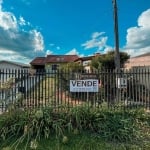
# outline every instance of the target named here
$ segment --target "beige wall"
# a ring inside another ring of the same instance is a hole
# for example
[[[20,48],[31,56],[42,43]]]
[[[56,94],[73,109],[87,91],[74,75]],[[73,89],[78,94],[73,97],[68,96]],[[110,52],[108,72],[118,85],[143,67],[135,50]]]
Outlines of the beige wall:
[[[150,66],[150,56],[141,56],[143,57],[138,57],[130,58],[127,63],[125,63],[124,67],[128,69],[133,67],[136,66]]]

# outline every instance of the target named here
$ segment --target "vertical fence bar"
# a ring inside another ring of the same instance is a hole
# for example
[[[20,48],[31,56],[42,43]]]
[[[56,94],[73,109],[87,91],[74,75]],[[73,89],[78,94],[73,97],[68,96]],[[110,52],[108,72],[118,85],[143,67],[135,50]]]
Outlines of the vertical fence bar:
[[[128,70],[127,69],[123,70],[126,71],[123,73],[125,73],[126,85],[127,83],[124,93],[125,91],[124,96],[124,111],[126,108],[126,102],[128,102],[128,96],[127,92],[128,86]]]
[[[24,73],[25,79],[23,83],[24,87],[23,101],[23,109],[26,105],[27,99],[27,85],[26,84],[28,76],[29,76],[28,69],[24,69]]]
[[[54,101],[55,106],[53,106],[57,109],[58,109],[57,98],[58,96],[56,84],[56,72],[57,71],[53,70],[54,76],[54,94],[55,92],[54,96],[55,94]]]
[[[131,79],[131,69],[128,69],[127,72],[127,98],[126,105],[128,110],[130,106],[131,94],[131,81],[130,83]]]
[[[60,76],[59,71],[58,69],[56,72],[56,87],[57,89],[56,90],[58,94],[57,99],[57,103],[59,107],[60,105],[60,99],[62,92],[61,94],[60,89],[59,85],[60,87],[59,78],[59,74]],[[60,106],[59,108],[61,108]]]
[[[144,107],[147,108],[147,85],[146,81],[147,73],[147,68],[145,66],[144,71],[144,82],[145,86],[144,99],[144,104],[145,102]]]
[[[131,97],[132,95],[131,100],[130,106],[132,107],[135,97],[135,92],[134,79],[134,73],[133,72],[134,70],[132,68],[132,72],[131,85],[131,91],[132,94]]]
[[[140,83],[141,87],[141,91],[139,95],[141,96],[139,96],[140,98],[140,105],[144,106],[145,105],[144,98],[145,93],[144,95],[145,91],[145,87],[144,80],[145,72],[144,68],[141,69],[142,73],[142,77]]]
[[[65,106],[66,104],[66,100],[68,101],[71,100],[72,101],[72,98],[74,101],[74,98],[73,98],[71,93],[70,92],[70,77],[72,73],[70,71],[69,73],[69,68],[67,72],[67,70],[66,68],[65,72],[65,76],[69,78],[69,80],[67,82],[68,88],[65,90],[69,91],[67,93],[67,98],[65,101]],[[74,102],[72,102],[72,103],[72,107],[74,104],[73,105]],[[76,105],[76,101],[75,100],[75,105]],[[66,77],[66,79],[67,79],[67,78]],[[71,79],[72,79],[72,78],[71,77]]]
[[[108,94],[108,85],[107,87],[108,79],[108,70],[105,69],[105,78],[104,83],[105,81],[104,85],[105,85],[104,89],[105,87],[105,94],[107,106],[109,109],[110,105],[109,107]]]
[[[45,70],[43,70],[44,76],[44,83],[43,87],[44,91],[43,90],[44,98],[44,102],[42,106],[43,107],[47,106],[46,105],[47,94],[46,91],[47,90],[46,87],[47,77],[46,79],[46,74]]]
[[[15,99],[13,91],[13,70],[11,69],[10,71],[10,68],[8,72],[9,76],[8,74],[8,79],[9,93],[8,97],[9,101],[8,99],[8,105],[12,104],[10,105],[12,105],[15,100]]]
[[[58,100],[58,104],[60,105],[64,105],[63,102],[64,91],[63,91],[61,83],[61,79],[62,73],[61,75],[61,70],[58,69],[57,80],[57,85],[59,94],[57,95],[59,95]],[[60,110],[64,109],[62,108],[62,106]]]
[[[39,94],[41,94],[40,99],[36,102],[38,103],[38,107],[43,107],[44,101],[44,73],[43,69],[41,69],[40,74],[40,78],[42,78],[40,81],[40,89],[41,93]]]
[[[130,84],[130,75],[131,77],[130,73],[130,69],[127,69],[127,85],[126,96],[127,94],[126,98],[127,96],[125,103],[127,110],[129,106],[128,107],[130,99],[131,92],[130,94],[131,90],[130,92],[131,89]]]
[[[36,70],[39,72],[37,72],[38,86],[38,97],[37,102],[41,100],[41,83],[42,85],[41,80],[42,82],[41,75],[41,69]]]
[[[137,68],[136,67],[135,78],[134,83],[136,92],[134,93],[136,93],[135,96],[135,102],[137,102],[133,105],[136,105],[136,109],[138,106],[139,101],[138,103],[138,97],[139,93],[138,95],[138,90],[140,87],[140,83],[138,79],[138,78],[137,74],[138,76],[138,71],[141,71]]]
[[[25,93],[25,82],[24,84],[25,80],[25,76],[26,77],[25,73],[25,69],[22,69],[22,74],[23,78],[21,82],[21,86],[20,93],[18,91],[19,97],[18,96],[19,100],[19,104],[21,107],[22,109],[23,106],[23,104],[24,102],[23,103],[24,99],[25,95],[24,97]],[[17,75],[17,71],[16,73],[15,77]],[[19,83],[18,81],[17,83]]]
[[[64,79],[62,77],[64,77],[64,72],[62,70],[60,70],[60,78],[59,78],[59,82],[60,82],[60,89],[61,89],[61,104],[64,104],[65,107],[66,107],[66,104],[65,102],[67,98],[67,93],[69,94],[69,87],[66,89],[64,88],[64,86],[63,86],[63,81],[62,80]],[[67,84],[69,81],[67,81]],[[68,85],[69,86],[69,85]],[[68,92],[67,92],[68,91]]]
[[[12,89],[13,87],[12,92],[13,93],[12,96],[14,100],[17,96],[18,90],[18,84],[19,80],[18,77],[18,73],[16,69],[12,69],[12,72],[14,80],[13,83],[14,81],[13,85]],[[13,104],[13,99],[12,102]],[[18,105],[17,107],[19,107]]]
[[[116,82],[116,78],[115,69],[111,71],[112,77],[112,83],[111,81],[112,89],[111,89],[113,102],[116,106],[116,88],[117,90]]]
[[[2,71],[3,75],[2,73],[2,79],[1,77],[2,81],[2,93],[1,91],[2,97],[1,95],[2,99],[2,113],[5,109],[5,105],[4,102],[5,104],[4,99],[4,88],[3,88],[5,80],[4,81],[5,70],[3,68]]]
[[[137,102],[138,106],[138,107],[142,105],[143,107],[144,103],[143,98],[142,96],[144,91],[143,87],[145,85],[143,84],[144,78],[143,79],[144,75],[143,77],[144,73],[143,75],[143,69],[140,67],[139,66],[137,73],[137,78],[138,88],[137,89],[138,93],[137,91],[138,95],[138,104]]]
[[[61,106],[64,104],[69,108],[75,105],[79,105],[85,103],[87,103],[89,107],[99,107],[104,100],[107,104],[107,107],[116,109],[115,105],[117,104],[119,106],[116,108],[120,108],[120,103],[122,108],[133,108],[130,106],[134,106],[138,107],[139,105],[145,108],[150,109],[150,69],[145,67],[134,68],[129,70],[125,70],[120,74],[112,70],[104,69],[106,70],[99,70],[91,72],[76,72],[76,74],[67,70],[60,71],[46,72],[44,70],[40,70],[33,76],[29,76],[28,70],[22,69],[1,69],[0,72],[0,100],[2,101],[0,105],[1,109],[0,111],[6,111],[8,104],[16,103],[18,107],[22,108],[25,104],[27,108],[32,107],[36,108],[39,107],[44,107],[51,103],[56,109],[54,110],[61,110]],[[77,92],[70,93],[69,88],[69,80],[71,79],[76,80],[80,80],[83,74],[89,76],[92,74],[96,75],[96,76],[99,81],[99,89],[98,93]],[[119,89],[119,98],[116,91],[117,91],[118,85],[116,85],[117,77],[124,78],[127,82],[127,87]],[[16,98],[20,92],[23,96],[23,101]],[[15,77],[15,86],[13,81],[9,81]],[[7,85],[4,89],[5,84]]]
[[[148,90],[148,94],[147,98],[148,102],[148,108],[150,111],[150,68],[149,66],[147,73],[147,80]]]
[[[49,106],[50,100],[51,97],[50,96],[51,91],[50,88],[51,83],[50,82],[50,78],[49,69],[45,71],[48,71],[46,72],[47,74],[47,103]]]
[[[47,89],[48,91],[47,81],[48,83],[47,73],[45,69],[44,73],[45,77],[44,76],[45,80],[45,88],[44,86],[45,94],[45,102],[44,107],[48,106],[47,105],[48,95]]]
[[[105,92],[104,83],[104,74],[103,70],[100,70],[100,76],[101,74],[100,83],[100,96],[101,102],[100,100],[99,104],[105,103],[105,95],[104,90]]]
[[[32,104],[30,102],[30,96],[29,91],[29,87],[30,83],[29,85],[30,79],[30,75],[28,75],[26,81],[26,104],[27,108],[31,108]]]
[[[139,94],[140,100],[140,104],[141,106],[141,102],[143,107],[144,105],[144,91],[145,93],[144,88],[144,73],[145,73],[143,68],[141,69],[141,73],[140,86],[140,90]]]
[[[147,85],[147,67],[145,65],[144,70],[144,100],[143,98],[144,104],[144,108],[147,109],[147,90],[148,92]]]

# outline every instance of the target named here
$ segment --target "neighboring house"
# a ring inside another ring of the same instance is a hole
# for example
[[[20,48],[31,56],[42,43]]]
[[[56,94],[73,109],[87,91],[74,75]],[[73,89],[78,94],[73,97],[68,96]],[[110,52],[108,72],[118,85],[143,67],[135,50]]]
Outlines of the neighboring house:
[[[68,63],[74,62],[78,57],[77,55],[48,55],[46,58],[46,62],[45,66],[46,70],[47,68],[53,71],[56,71],[59,67],[61,65]]]
[[[57,70],[58,69],[60,65],[65,64],[72,62],[75,62],[80,64],[83,65],[84,69],[90,72],[91,72],[91,65],[90,65],[93,58],[98,56],[101,54],[97,53],[92,56],[82,57],[80,57],[76,55],[48,55],[45,57],[37,57],[33,60],[30,63],[33,69],[43,69],[48,70],[52,72]]]
[[[45,69],[45,59],[47,58],[43,57],[37,57],[29,63],[31,64],[31,65],[33,69]]]
[[[32,61],[31,61],[30,65],[31,63],[32,68],[37,69],[45,69],[50,71],[51,72],[56,71],[60,65],[68,63],[73,62],[77,59],[80,58],[76,55],[47,55],[47,57],[37,57]]]
[[[83,65],[84,69],[90,73],[92,72],[91,62],[93,58],[94,58],[101,55],[100,53],[95,53],[94,55],[85,57],[81,57],[75,60],[75,62],[80,64]]]
[[[146,53],[146,54],[141,55],[134,57],[133,57],[129,59],[128,60],[125,64],[124,67],[128,69],[132,68],[133,67],[137,67],[141,66],[139,67],[146,66],[150,66],[150,53]]]
[[[0,69],[20,69],[29,68],[30,66],[29,65],[17,62],[8,61],[4,60],[0,61]]]
[[[146,54],[141,55],[131,58],[125,63],[124,67],[127,69],[131,69],[136,72],[140,72],[140,74],[138,74],[137,73],[136,78],[140,84],[145,86],[146,88],[150,90],[150,82],[149,77],[150,73],[149,75],[150,65],[150,53],[146,53]]]
[[[4,80],[9,78],[15,74],[16,74],[17,77],[17,74],[18,70],[25,69],[29,69],[30,67],[30,65],[25,64],[17,62],[8,61],[4,60],[0,61],[0,80]],[[2,78],[4,79],[1,79]]]
[[[28,70],[30,67],[30,65],[25,64],[17,62],[8,61],[4,60],[1,60],[0,63],[0,99],[4,99],[7,98],[8,100],[13,98],[11,97],[15,97],[17,92],[20,92],[20,89],[19,88],[24,85],[23,81],[20,86],[18,80],[24,76],[26,76],[22,74],[20,70]],[[12,86],[7,89],[7,86],[10,84]],[[10,92],[9,94],[7,93]],[[16,93],[13,93],[14,92]]]
[[[91,71],[91,67],[90,63],[91,65],[91,60],[92,60],[94,56],[90,56],[86,57],[81,57],[75,60],[76,63],[83,65],[84,69],[89,72]]]

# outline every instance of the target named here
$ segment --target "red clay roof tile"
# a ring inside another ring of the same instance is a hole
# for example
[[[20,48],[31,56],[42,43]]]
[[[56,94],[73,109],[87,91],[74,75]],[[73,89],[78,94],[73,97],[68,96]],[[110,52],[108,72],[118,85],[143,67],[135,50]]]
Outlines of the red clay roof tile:
[[[65,62],[63,63],[67,62],[65,63],[72,62],[73,62],[80,57],[76,56],[78,55],[49,55],[46,57],[37,57],[32,61],[29,63],[32,65],[45,65],[47,63],[58,63]]]
[[[46,59],[46,63],[54,63],[59,62],[57,63],[66,62],[74,62],[74,60],[77,60],[75,59],[80,58],[76,55],[48,55]]]
[[[32,65],[45,65],[45,59],[47,58],[43,57],[37,57],[32,61],[29,63]]]

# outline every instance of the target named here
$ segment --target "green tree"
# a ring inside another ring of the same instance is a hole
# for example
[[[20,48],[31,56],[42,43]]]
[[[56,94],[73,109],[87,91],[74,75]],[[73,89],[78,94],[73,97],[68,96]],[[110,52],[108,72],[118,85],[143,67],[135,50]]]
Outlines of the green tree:
[[[59,78],[59,82],[57,82],[63,86],[60,86],[64,89],[62,90],[69,90],[69,80],[72,79],[76,79],[76,74],[80,73],[82,72],[83,74],[84,68],[81,64],[80,64],[73,62],[69,63],[68,63],[60,66],[59,71],[57,72],[60,77]]]
[[[74,62],[69,63],[65,64],[60,67],[60,70],[64,72],[64,71],[67,72],[75,72],[73,73],[78,72],[83,72],[84,68],[82,65]]]
[[[109,52],[103,55],[100,55],[93,58],[91,62],[91,66],[95,69],[104,69],[102,68],[109,69],[115,69],[115,65],[114,58],[115,52],[113,51],[109,51]],[[127,58],[128,60],[130,56],[128,54],[124,52],[120,52],[120,63],[122,68],[123,66],[123,65],[127,60]]]

